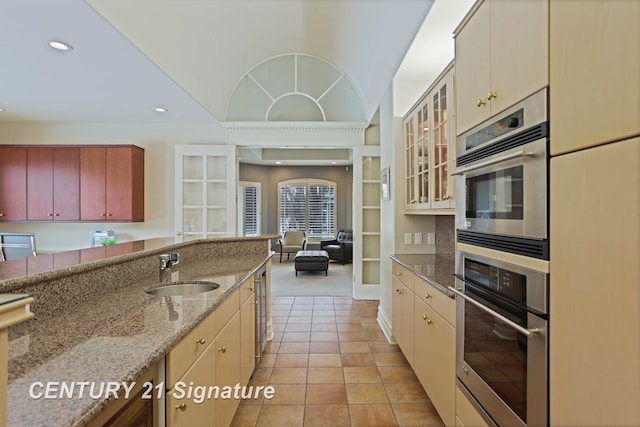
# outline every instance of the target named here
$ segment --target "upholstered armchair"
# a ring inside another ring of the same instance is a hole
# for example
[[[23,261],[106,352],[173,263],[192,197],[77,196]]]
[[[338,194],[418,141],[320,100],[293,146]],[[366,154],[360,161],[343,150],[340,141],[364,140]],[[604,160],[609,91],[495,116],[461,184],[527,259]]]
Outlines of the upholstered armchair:
[[[352,230],[342,230],[344,229],[338,231],[336,239],[330,240],[325,240],[320,242],[321,250],[327,251],[330,259],[340,261],[343,265],[347,262],[351,262],[353,255],[353,235]]]
[[[286,231],[281,239],[279,239],[280,253],[280,262],[282,262],[282,254],[285,253],[287,254],[287,259],[289,259],[291,253],[296,253],[302,250],[306,250],[306,235],[304,231]]]

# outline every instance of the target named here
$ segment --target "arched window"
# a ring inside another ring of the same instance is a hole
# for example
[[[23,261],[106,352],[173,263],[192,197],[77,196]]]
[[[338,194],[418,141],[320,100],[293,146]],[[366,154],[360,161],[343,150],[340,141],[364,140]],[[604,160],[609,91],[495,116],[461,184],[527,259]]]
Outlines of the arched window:
[[[279,233],[282,234],[286,231],[295,230],[305,231],[309,240],[318,240],[335,237],[336,227],[336,195],[337,186],[335,182],[316,179],[296,179],[278,182],[279,196],[278,210],[279,226]]]

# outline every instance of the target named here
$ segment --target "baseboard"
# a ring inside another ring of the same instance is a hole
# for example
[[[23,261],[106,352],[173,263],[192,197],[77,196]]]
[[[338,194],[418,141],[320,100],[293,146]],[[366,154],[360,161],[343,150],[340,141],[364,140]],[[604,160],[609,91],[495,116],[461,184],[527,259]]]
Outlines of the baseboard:
[[[379,308],[378,311],[377,321],[382,330],[382,331],[390,344],[396,344],[395,340],[391,332],[391,325],[386,315]]]

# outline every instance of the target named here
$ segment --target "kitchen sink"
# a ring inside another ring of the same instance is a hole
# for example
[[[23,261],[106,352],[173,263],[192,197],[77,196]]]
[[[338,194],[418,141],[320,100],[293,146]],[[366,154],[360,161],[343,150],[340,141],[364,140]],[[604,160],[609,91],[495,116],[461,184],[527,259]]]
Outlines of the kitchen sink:
[[[160,296],[181,296],[194,295],[211,291],[217,289],[220,285],[214,282],[204,281],[193,281],[191,282],[178,282],[150,289],[145,292],[149,294]]]

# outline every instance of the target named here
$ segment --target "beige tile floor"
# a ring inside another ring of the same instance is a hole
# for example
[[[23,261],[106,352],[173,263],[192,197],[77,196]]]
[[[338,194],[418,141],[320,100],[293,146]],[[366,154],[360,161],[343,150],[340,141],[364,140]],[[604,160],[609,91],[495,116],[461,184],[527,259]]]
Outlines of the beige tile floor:
[[[261,364],[254,373],[250,385],[274,386],[275,396],[269,400],[263,398],[242,400],[232,424],[233,427],[258,426],[329,426],[334,427],[443,426],[442,422],[411,368],[397,346],[389,344],[376,321],[378,301],[355,301],[348,297],[275,297],[272,301],[272,315],[275,337],[268,345]]]

